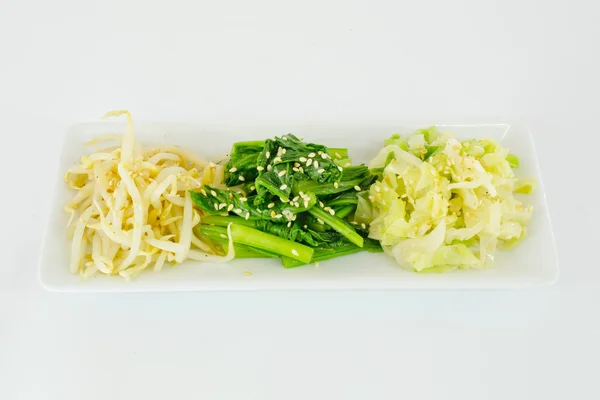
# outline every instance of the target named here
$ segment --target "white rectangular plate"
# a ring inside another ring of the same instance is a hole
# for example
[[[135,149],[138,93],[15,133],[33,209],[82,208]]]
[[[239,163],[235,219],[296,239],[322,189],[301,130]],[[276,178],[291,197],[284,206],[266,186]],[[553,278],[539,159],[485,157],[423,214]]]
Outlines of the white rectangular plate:
[[[528,229],[529,235],[521,244],[511,251],[498,254],[492,267],[486,270],[462,270],[444,274],[419,274],[402,269],[390,258],[383,254],[360,253],[322,262],[319,266],[311,265],[290,269],[283,268],[278,260],[234,260],[228,264],[213,264],[190,261],[173,268],[167,267],[159,274],[149,270],[129,283],[117,276],[99,276],[86,279],[70,274],[68,270],[69,243],[64,230],[68,219],[63,207],[72,195],[64,183],[64,172],[90,150],[82,144],[99,135],[107,133],[124,132],[125,124],[105,122],[75,125],[67,134],[61,156],[46,234],[41,255],[39,275],[42,285],[49,290],[83,292],[132,292],[155,291],[292,289],[447,289],[470,288],[510,288],[554,283],[558,275],[558,266],[553,235],[535,149],[531,135],[525,127],[513,124],[437,125],[441,130],[454,132],[461,139],[488,137],[500,142],[521,158],[521,165],[517,172],[518,176],[537,178],[539,185],[535,193],[526,199],[534,207],[534,217]],[[136,124],[136,138],[144,144],[171,144],[183,146],[209,159],[215,159],[229,151],[233,142],[266,138],[291,132],[308,141],[335,147],[347,147],[355,163],[369,161],[382,146],[384,139],[395,133],[408,133],[423,125],[372,125],[368,126],[320,125],[254,125],[156,124]]]

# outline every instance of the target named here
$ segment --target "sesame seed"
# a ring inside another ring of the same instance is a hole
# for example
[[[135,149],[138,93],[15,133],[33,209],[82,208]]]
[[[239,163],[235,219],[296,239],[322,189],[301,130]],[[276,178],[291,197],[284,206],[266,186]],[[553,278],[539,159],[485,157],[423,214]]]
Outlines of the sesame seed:
[[[248,220],[250,216],[250,214],[248,211],[245,216],[245,219]]]
[[[200,192],[205,196],[207,196],[207,194],[205,190],[203,189],[201,189]]]
[[[322,209],[324,207],[324,203],[321,201],[319,201],[319,205]]]
[[[286,174],[286,170],[283,170],[279,172],[278,175],[280,176],[284,176]]]
[[[239,209],[235,209],[234,212],[237,214],[241,214],[242,212],[242,210],[238,208]]]
[[[250,189],[252,191],[253,191],[257,188],[255,186],[251,186]]]
[[[281,147],[279,147],[277,153],[278,156],[281,156],[282,154],[282,152],[283,148]]]
[[[276,212],[275,211],[271,211],[271,214],[270,214],[273,219],[276,215]]]
[[[270,208],[272,208],[276,205],[273,203],[269,203],[267,207]]]
[[[334,188],[338,188],[339,186],[338,182],[334,182]]]
[[[299,169],[297,167],[293,167],[292,170],[295,172],[299,172]]]
[[[321,168],[320,170],[319,168],[317,172],[320,174],[322,174],[325,170]]]
[[[217,203],[214,203],[214,207],[216,211],[217,210],[218,212],[219,208]]]
[[[282,190],[282,191],[287,189],[287,186],[288,185],[284,184],[280,186],[280,190]]]
[[[285,199],[281,197],[280,196],[280,201],[284,203],[288,203],[290,201],[289,199]]]
[[[234,207],[233,203],[232,205],[231,203],[227,208],[228,213],[230,211],[234,208]]]
[[[264,169],[265,168],[261,166],[257,166],[256,170],[257,169],[259,171],[263,171]]]
[[[317,160],[314,160],[313,165],[315,169],[318,169],[319,168],[319,164]]]
[[[275,218],[279,219],[282,218],[282,214],[277,214],[276,213]]]
[[[324,210],[327,211],[331,210],[331,207],[327,206],[329,207],[324,207]]]
[[[247,200],[247,198],[243,197],[242,198],[241,196],[239,200],[243,202],[246,202]]]
[[[214,196],[217,196],[217,193],[213,190],[211,190],[211,194]]]
[[[355,187],[354,185],[354,189],[357,191],[361,191],[361,190],[360,186],[356,185]]]
[[[309,228],[308,227],[306,224],[302,227],[305,229]]]
[[[323,224],[324,226],[324,221],[319,218],[317,220],[319,224]]]
[[[282,140],[287,140],[287,138],[288,137],[284,136],[283,135]]]
[[[299,167],[299,171],[300,173],[304,173],[303,167]]]
[[[337,167],[339,171],[343,172],[343,168],[340,166]]]
[[[269,164],[267,167],[267,171],[271,171],[272,167],[273,166]]]
[[[351,167],[352,164],[349,162],[345,164],[344,167],[344,168],[348,168]]]
[[[334,155],[339,159],[341,159],[342,158],[340,154],[336,152]]]
[[[313,158],[317,155],[313,152],[312,152],[308,154],[308,155],[309,158]]]
[[[322,151],[318,151],[317,153],[318,155],[322,155],[324,153]]]
[[[307,158],[303,157],[301,157],[300,156],[299,161],[304,163],[305,162],[307,161]]]
[[[309,203],[306,199],[304,202],[304,208],[308,208]]]
[[[308,167],[312,164],[313,160],[312,158],[309,158],[306,163],[307,168]]]
[[[356,225],[359,223],[355,221],[352,221],[351,224]]]
[[[299,193],[299,194],[301,197],[305,195],[304,194],[301,190]]]
[[[375,191],[380,192],[380,190],[381,190],[379,186],[375,186],[374,189],[375,187]]]
[[[226,203],[222,203],[220,204],[219,205],[219,210],[224,208],[228,206],[227,205]]]
[[[288,222],[287,226],[288,228],[291,227],[292,223],[291,221],[289,222]]]
[[[281,157],[275,157],[273,160],[274,163],[278,163],[282,161]]]
[[[228,172],[233,173],[237,171],[237,168],[233,167],[228,170],[230,171]]]
[[[244,176],[240,175],[239,178],[239,180],[243,182],[244,180],[245,182],[245,180]]]
[[[299,198],[299,196],[295,196],[292,200],[292,201],[296,202]]]
[[[270,153],[268,150],[265,155],[265,156],[267,159],[270,158]]]
[[[294,167],[300,167],[300,164],[297,162],[295,162],[294,165]]]
[[[364,223],[362,223],[361,226],[363,229],[366,229],[366,224]]]
[[[282,150],[282,154],[286,154],[286,150],[284,147]]]
[[[332,216],[335,215],[335,210],[334,209],[330,209],[329,212]]]
[[[298,256],[299,256],[299,254],[297,250],[295,249],[293,249],[292,252],[293,255]]]

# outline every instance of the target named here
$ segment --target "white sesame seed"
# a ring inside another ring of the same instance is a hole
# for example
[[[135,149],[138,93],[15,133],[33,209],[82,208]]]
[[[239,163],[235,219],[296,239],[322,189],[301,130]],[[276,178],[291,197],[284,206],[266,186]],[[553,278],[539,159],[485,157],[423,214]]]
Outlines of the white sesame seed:
[[[323,208],[325,209],[323,210],[327,211],[331,210],[331,207],[328,206]]]
[[[326,153],[322,153],[321,155],[322,159],[327,159],[328,155]]]
[[[281,147],[279,147],[277,153],[278,156],[281,156],[282,154],[282,152],[283,148]]]
[[[324,207],[324,203],[321,201],[319,201],[319,205],[322,209]]]
[[[243,202],[246,202],[247,200],[247,198],[243,197],[242,198],[241,196],[239,200]]]
[[[267,167],[267,171],[271,171],[272,167],[273,166],[269,164]]]
[[[214,196],[217,196],[217,193],[213,190],[211,190],[211,194]]]
[[[298,256],[299,256],[299,254],[297,250],[295,249],[293,249],[292,252],[293,255]]]
[[[273,160],[274,163],[278,163],[282,161],[281,157],[275,157]]]
[[[297,201],[299,198],[299,196],[295,196],[292,200],[293,201]]]
[[[309,203],[306,199],[304,202],[304,208],[308,208]]]
[[[357,191],[361,191],[361,190],[360,186],[356,185],[355,187],[354,185],[354,189]]]
[[[343,168],[340,166],[337,167],[339,171],[343,171]]]
[[[361,226],[363,229],[366,229],[366,224],[364,223],[362,223]]]
[[[317,172],[320,174],[322,174],[325,170],[321,168],[320,170],[319,168]]]
[[[299,193],[299,194],[301,197],[305,195],[304,194],[301,190]]]
[[[297,167],[293,167],[292,170],[295,172],[299,172],[299,169]]]
[[[273,219],[276,215],[276,212],[275,211],[271,211],[271,214],[270,214]]]
[[[242,210],[238,208],[239,209],[235,209],[234,212],[237,214],[241,214],[242,212]]]
[[[324,153],[322,151],[318,151],[317,153],[318,155],[322,155]]]
[[[319,218],[317,220],[319,224],[323,224],[324,226],[324,221]]]
[[[259,171],[263,171],[264,169],[265,168],[261,166],[257,166],[256,170],[257,169]]]
[[[338,182],[334,182],[334,188],[338,188],[339,186]]]
[[[313,158],[317,155],[313,152],[312,152],[308,154],[308,155],[309,158]]]
[[[280,186],[280,190],[282,190],[282,191],[287,189],[287,186],[288,185],[284,184]]]
[[[351,224],[356,225],[359,223],[355,221],[352,221]]]
[[[237,168],[233,167],[228,170],[230,171],[228,172],[233,173],[237,171]]]
[[[307,161],[307,158],[303,157],[301,157],[300,156],[299,161],[304,163],[305,162]]]
[[[276,205],[273,203],[269,203],[267,207],[270,208],[272,208]]]
[[[240,175],[239,178],[239,180],[243,182],[244,180],[245,182],[245,180],[244,176]]]
[[[286,150],[284,147],[282,150],[282,154],[286,154]]]
[[[314,160],[313,165],[315,169],[318,169],[319,168],[319,164],[317,160]]]
[[[288,137],[284,136],[283,135],[282,140],[287,140],[287,138]]]
[[[255,186],[251,186],[250,189],[252,191],[253,191],[257,188]]]
[[[292,215],[292,221],[295,221],[297,219],[297,215],[293,214],[295,215]]]
[[[234,208],[234,207],[233,203],[232,205],[231,203],[227,208],[228,213],[230,211]]]
[[[312,158],[309,158],[306,163],[307,168],[308,167],[312,164],[313,160]]]
[[[335,215],[335,210],[334,209],[330,209],[329,212],[331,215]]]
[[[286,170],[283,170],[279,172],[278,175],[280,176],[284,176],[286,174]]]
[[[288,222],[287,226],[288,228],[291,227],[292,223],[291,221],[289,222]]]
[[[219,205],[219,210],[224,208],[228,206],[227,205],[226,203],[222,203],[220,204]]]
[[[270,153],[268,150],[265,155],[265,156],[267,159],[270,158]]]
[[[296,162],[294,163],[294,167],[300,167],[300,163]]]
[[[205,190],[203,189],[201,189],[200,192],[205,196],[207,196],[207,194]]]
[[[214,203],[214,207],[216,211],[217,210],[218,212],[219,208],[217,203]]]
[[[245,219],[248,220],[250,216],[250,214],[248,211],[245,216]]]
[[[340,154],[336,152],[336,153],[333,154],[339,159],[341,159],[342,158]]]
[[[299,167],[299,171],[300,173],[304,173],[304,171],[303,167]]]
[[[282,214],[277,214],[276,213],[275,218],[279,219],[282,218]]]
[[[308,227],[306,224],[302,227],[305,229],[309,228]]]

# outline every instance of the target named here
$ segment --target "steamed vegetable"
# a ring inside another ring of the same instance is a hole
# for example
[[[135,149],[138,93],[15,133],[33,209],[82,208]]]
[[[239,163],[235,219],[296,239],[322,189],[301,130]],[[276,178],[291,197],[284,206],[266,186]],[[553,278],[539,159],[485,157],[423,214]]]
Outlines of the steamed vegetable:
[[[192,200],[205,216],[197,232],[211,233],[204,225],[223,228],[232,222],[233,243],[279,255],[287,259],[295,259],[290,250],[297,252],[296,261],[304,264],[310,262],[313,257],[312,251],[309,258],[305,248],[319,252],[319,258],[324,251],[329,258],[362,249],[367,232],[358,224],[358,228],[349,222],[359,202],[357,194],[368,189],[375,180],[366,166],[350,166],[347,150],[343,149],[329,149],[322,145],[303,142],[291,133],[283,136],[263,141],[241,142],[234,144],[230,156],[225,165],[223,179],[226,186],[206,185],[191,193]],[[338,165],[342,160],[347,166]]]
[[[516,179],[512,168],[518,166],[518,158],[490,139],[459,141],[450,134],[440,133],[435,127],[418,131],[406,137],[395,135],[385,141],[386,145],[368,166],[378,172],[378,180],[370,188],[367,201],[359,195],[355,221],[370,224],[369,237],[380,241],[385,251],[394,257],[399,264],[412,270],[441,272],[457,268],[483,268],[493,261],[496,250],[512,245],[526,237],[526,227],[533,210],[516,198],[514,193],[530,193],[534,185],[533,181]]]
[[[106,113],[106,117],[127,116],[127,124],[125,136],[109,135],[94,140],[87,145],[94,145],[108,141],[117,142],[118,146],[97,151],[81,158],[79,163],[66,172],[65,181],[76,193],[64,209],[72,215],[67,226],[72,237],[70,271],[87,277],[99,273],[109,275],[119,275],[127,279],[132,279],[151,266],[158,271],[167,263],[179,264],[188,259],[218,262],[226,262],[235,256],[231,240],[226,238],[230,250],[227,256],[217,255],[211,247],[193,234],[192,227],[201,220],[198,211],[193,209],[192,199],[189,191],[200,187],[202,183],[212,183],[219,175],[214,165],[208,165],[181,148],[168,146],[145,148],[135,141],[132,118],[128,111],[115,111]]]

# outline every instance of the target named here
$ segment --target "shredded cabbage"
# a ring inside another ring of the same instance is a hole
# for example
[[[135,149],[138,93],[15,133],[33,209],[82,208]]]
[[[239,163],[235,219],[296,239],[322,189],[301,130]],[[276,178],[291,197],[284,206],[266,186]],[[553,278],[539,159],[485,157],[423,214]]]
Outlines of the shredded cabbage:
[[[490,139],[459,141],[451,134],[438,131],[435,127],[417,131],[406,137],[395,135],[385,141],[385,146],[368,166],[379,173],[379,179],[370,188],[367,201],[359,200],[355,218],[369,225],[369,237],[380,241],[384,249],[403,267],[420,272],[444,272],[459,268],[483,268],[489,266],[497,249],[512,247],[526,236],[526,226],[532,216],[532,206],[525,205],[515,197],[515,193],[531,193],[535,185],[535,180],[516,178],[513,169],[519,166],[519,159]]]
[[[67,170],[65,179],[69,187],[77,191],[65,208],[71,215],[68,225],[68,232],[72,238],[70,271],[88,277],[100,272],[109,275],[119,275],[128,280],[133,278],[154,263],[154,271],[160,271],[166,262],[181,263],[187,259],[217,262],[226,262],[234,257],[233,242],[229,233],[229,250],[226,256],[217,255],[210,246],[194,235],[192,228],[200,222],[200,214],[193,207],[189,191],[200,188],[203,183],[210,184],[221,183],[223,173],[215,164],[207,164],[183,149],[173,146],[165,147],[143,148],[134,138],[134,127],[129,111],[112,111],[105,117],[126,115],[127,119],[126,135],[106,135],[91,141],[87,145],[96,145],[110,140],[118,142],[120,146],[105,149],[81,158],[81,163]]]

